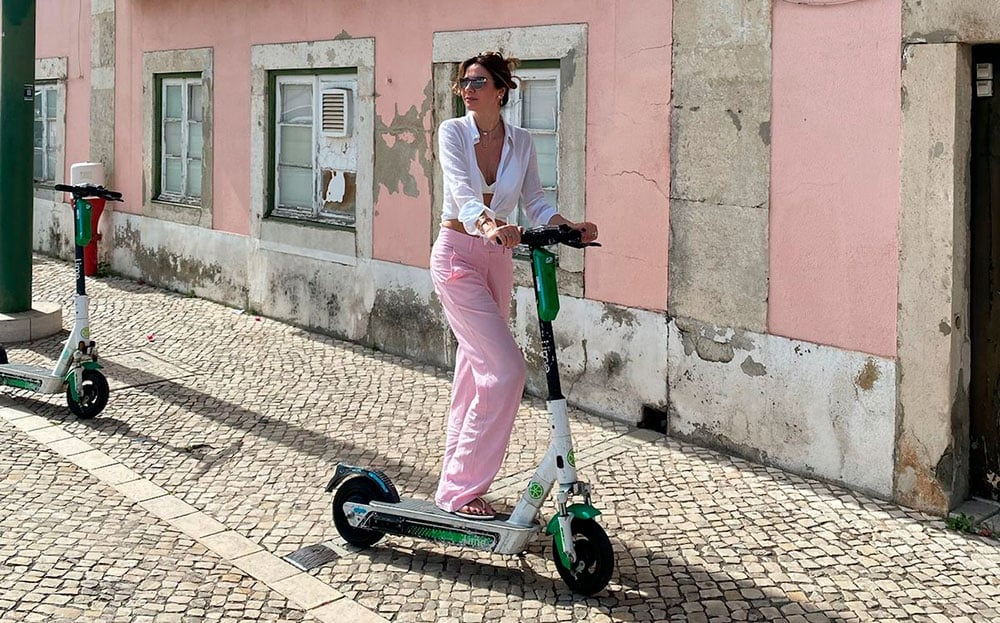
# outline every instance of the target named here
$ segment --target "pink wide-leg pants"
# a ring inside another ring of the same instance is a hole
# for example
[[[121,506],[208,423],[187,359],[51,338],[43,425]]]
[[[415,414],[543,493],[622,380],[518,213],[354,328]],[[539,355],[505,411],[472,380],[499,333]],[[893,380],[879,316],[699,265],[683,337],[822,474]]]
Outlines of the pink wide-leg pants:
[[[509,321],[513,282],[512,251],[482,239],[442,228],[432,250],[430,266],[432,280],[450,326],[458,342],[451,402],[442,472],[435,499],[439,507],[451,513],[488,491],[502,464],[524,388],[526,370],[523,356],[510,331]]]

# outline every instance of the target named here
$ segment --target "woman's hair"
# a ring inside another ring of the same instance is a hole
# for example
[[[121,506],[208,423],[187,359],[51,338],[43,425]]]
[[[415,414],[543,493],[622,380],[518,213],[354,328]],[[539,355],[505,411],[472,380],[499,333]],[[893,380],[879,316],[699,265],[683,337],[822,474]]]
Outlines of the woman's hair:
[[[489,72],[493,78],[494,86],[498,88],[506,88],[500,106],[506,105],[509,100],[510,91],[518,88],[512,73],[520,64],[520,60],[513,57],[505,58],[501,52],[493,51],[485,51],[464,61],[460,64],[451,89],[456,95],[460,95],[462,91],[460,82],[469,66],[479,64]]]

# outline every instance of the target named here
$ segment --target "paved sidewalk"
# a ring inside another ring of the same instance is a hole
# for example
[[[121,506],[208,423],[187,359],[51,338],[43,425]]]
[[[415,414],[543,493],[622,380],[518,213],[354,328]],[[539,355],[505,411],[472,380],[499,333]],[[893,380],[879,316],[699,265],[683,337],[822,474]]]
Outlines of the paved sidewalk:
[[[524,559],[489,555],[390,536],[362,552],[345,545],[333,529],[326,484],[338,460],[383,468],[402,492],[430,499],[436,482],[449,388],[449,373],[217,305],[115,278],[89,280],[93,323],[113,392],[108,407],[96,420],[79,421],[69,413],[62,396],[44,397],[4,387],[0,396],[0,621],[454,621],[459,623],[541,621],[1000,621],[1000,541],[946,530],[943,520],[575,411],[571,414],[581,476],[595,485],[595,504],[614,545],[618,567],[607,590],[586,600],[568,592],[556,573],[548,541],[535,542]],[[495,498],[502,505],[512,503],[548,440],[543,402],[525,399]],[[71,323],[72,265],[39,257],[34,264],[34,299],[61,302]],[[9,348],[12,362],[51,365],[65,335]],[[283,557],[322,543],[333,559],[304,572]]]

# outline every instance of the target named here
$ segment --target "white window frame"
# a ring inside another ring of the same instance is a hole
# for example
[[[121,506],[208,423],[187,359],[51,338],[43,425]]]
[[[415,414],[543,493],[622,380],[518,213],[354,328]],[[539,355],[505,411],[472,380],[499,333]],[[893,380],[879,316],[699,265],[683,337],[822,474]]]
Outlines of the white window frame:
[[[555,141],[555,175],[556,183],[552,186],[542,186],[553,205],[558,208],[560,123],[560,109],[559,92],[560,68],[558,66],[545,68],[527,68],[516,71],[515,75],[520,87],[511,91],[508,104],[500,110],[505,121],[528,131],[534,140],[536,136],[553,136]],[[531,88],[531,82],[554,79],[556,96],[555,107],[555,121],[553,129],[532,128],[524,124],[523,111],[525,95]],[[527,219],[522,210],[518,210],[518,225],[529,226]]]
[[[274,177],[274,195],[269,216],[299,219],[343,227],[354,228],[357,221],[357,209],[351,215],[324,213],[321,197],[321,187],[319,153],[323,132],[323,92],[332,89],[340,89],[349,92],[347,102],[355,100],[357,89],[357,74],[351,73],[280,74],[275,77],[274,102],[274,130],[273,139],[274,167],[271,173]],[[310,206],[281,205],[282,194],[280,173],[282,136],[283,128],[293,124],[283,123],[280,118],[283,109],[282,94],[284,85],[306,85],[311,87],[312,108],[310,153],[311,157],[310,176],[312,186],[310,194],[312,201]],[[355,124],[353,119],[349,119],[345,128],[351,129]],[[348,131],[341,139],[354,140]],[[350,115],[354,109],[348,102],[347,108]]]
[[[196,205],[200,204],[203,192],[202,186],[200,182],[197,195],[188,195],[188,182],[189,170],[193,160],[188,152],[193,124],[197,126],[196,132],[202,133],[205,116],[204,104],[206,93],[202,77],[173,77],[163,76],[160,82],[160,143],[160,158],[159,200]],[[166,94],[168,87],[178,87],[182,88],[182,108],[180,120],[181,128],[181,154],[177,156],[168,155],[166,150],[167,104]],[[168,191],[166,187],[167,163],[169,159],[179,159],[181,163],[181,191],[177,193]],[[191,97],[191,90],[196,87],[201,90],[202,106],[201,121],[192,120],[192,112],[189,108]],[[202,154],[196,161],[199,168],[203,169],[204,143],[202,144]]]
[[[42,158],[42,173],[39,177],[33,163],[33,180],[35,184],[50,186],[55,184],[62,169],[62,162],[60,157],[64,140],[64,128],[61,122],[60,110],[64,108],[62,97],[63,90],[57,81],[40,81],[35,83],[35,91],[34,95],[36,106],[41,101],[42,116],[41,120],[43,124],[41,152]],[[49,100],[55,98],[55,114],[52,118],[45,116]],[[49,139],[50,135],[49,128],[51,124],[55,129],[55,142],[51,145]],[[53,160],[52,171],[48,171],[48,163],[50,154]],[[40,147],[34,147],[34,135],[33,138],[33,160]],[[34,122],[38,121],[39,117],[34,117]]]

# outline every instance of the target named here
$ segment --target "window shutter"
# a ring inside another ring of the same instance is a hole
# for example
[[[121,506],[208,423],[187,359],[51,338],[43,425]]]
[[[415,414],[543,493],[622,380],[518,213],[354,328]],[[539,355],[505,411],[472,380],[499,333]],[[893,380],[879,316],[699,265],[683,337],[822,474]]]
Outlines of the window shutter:
[[[350,100],[351,90],[341,88],[330,88],[322,91],[322,132],[324,136],[333,137],[346,137],[350,135]]]

